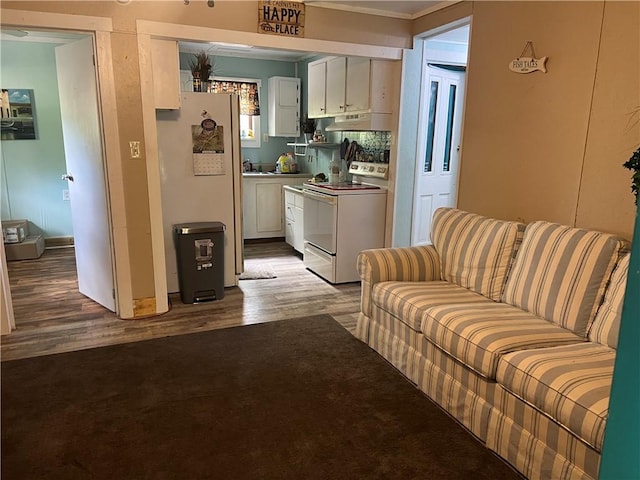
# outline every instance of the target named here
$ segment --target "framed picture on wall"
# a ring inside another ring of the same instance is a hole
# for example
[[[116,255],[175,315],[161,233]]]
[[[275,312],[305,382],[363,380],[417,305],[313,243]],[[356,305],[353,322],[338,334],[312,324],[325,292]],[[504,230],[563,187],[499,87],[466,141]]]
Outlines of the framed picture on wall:
[[[37,138],[37,134],[35,118],[34,95],[32,89],[6,89],[2,88],[0,98],[0,110],[1,140],[31,140]]]

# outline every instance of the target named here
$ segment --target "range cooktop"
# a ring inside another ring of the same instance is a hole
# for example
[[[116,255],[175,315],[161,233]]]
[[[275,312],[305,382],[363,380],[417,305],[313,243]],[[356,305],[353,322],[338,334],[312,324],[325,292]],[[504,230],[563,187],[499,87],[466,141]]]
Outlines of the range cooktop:
[[[375,185],[366,184],[358,183],[341,183],[333,184],[326,182],[317,182],[315,183],[306,183],[305,186],[317,187],[326,189],[331,190],[371,190],[380,189],[380,187]]]

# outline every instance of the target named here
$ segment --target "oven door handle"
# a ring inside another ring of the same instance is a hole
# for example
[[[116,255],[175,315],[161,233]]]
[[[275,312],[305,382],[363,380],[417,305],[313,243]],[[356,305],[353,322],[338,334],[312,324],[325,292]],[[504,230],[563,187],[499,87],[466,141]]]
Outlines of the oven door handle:
[[[337,202],[337,197],[309,191],[310,190],[306,190],[302,193],[304,197],[315,200],[332,205],[335,205]]]

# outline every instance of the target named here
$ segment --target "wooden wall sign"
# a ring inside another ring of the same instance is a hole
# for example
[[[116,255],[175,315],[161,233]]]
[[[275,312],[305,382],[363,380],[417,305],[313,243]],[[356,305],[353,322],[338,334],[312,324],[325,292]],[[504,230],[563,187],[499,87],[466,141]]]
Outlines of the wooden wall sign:
[[[539,70],[546,74],[546,62],[549,57],[536,58],[535,52],[533,48],[533,44],[530,40],[526,45],[520,56],[509,63],[509,68],[512,72],[524,74],[530,73]],[[524,57],[527,50],[530,50],[530,56]]]
[[[260,0],[258,3],[259,12],[258,25],[258,32],[268,34],[295,37],[304,37],[305,6],[303,2],[291,0]]]

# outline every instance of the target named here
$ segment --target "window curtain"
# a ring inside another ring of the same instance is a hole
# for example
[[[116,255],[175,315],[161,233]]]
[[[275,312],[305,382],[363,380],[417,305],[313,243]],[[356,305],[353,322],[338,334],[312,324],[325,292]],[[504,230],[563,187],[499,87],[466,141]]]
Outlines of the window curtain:
[[[211,82],[210,89],[211,93],[233,93],[239,95],[240,99],[240,114],[245,115],[259,116],[260,112],[258,88],[258,83],[246,82],[224,81],[215,80]]]

